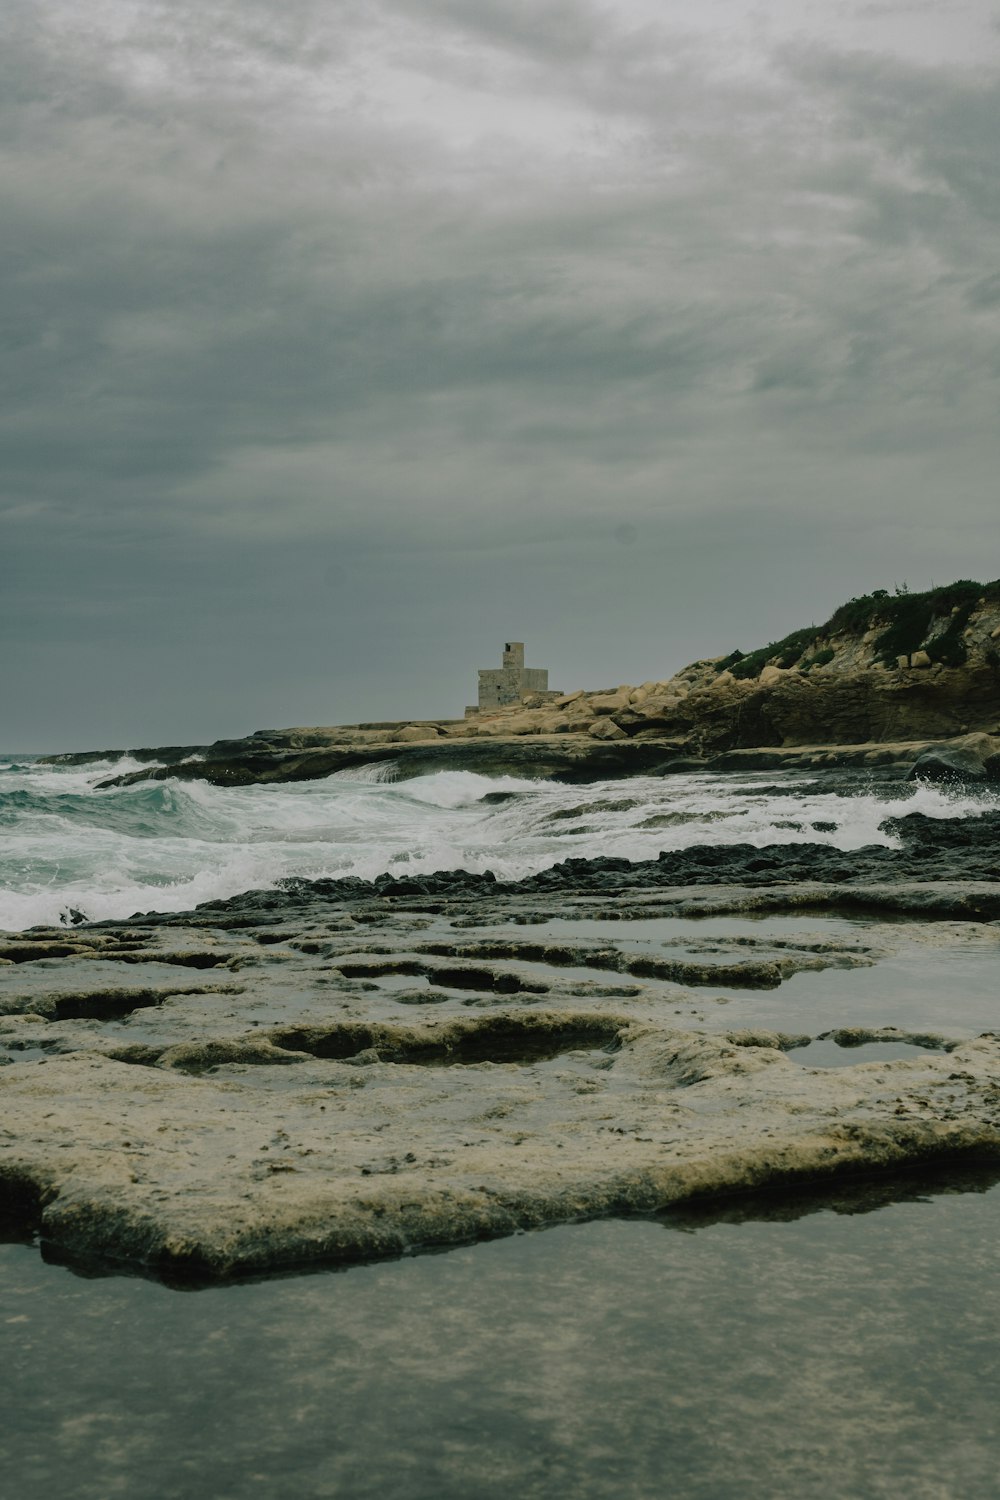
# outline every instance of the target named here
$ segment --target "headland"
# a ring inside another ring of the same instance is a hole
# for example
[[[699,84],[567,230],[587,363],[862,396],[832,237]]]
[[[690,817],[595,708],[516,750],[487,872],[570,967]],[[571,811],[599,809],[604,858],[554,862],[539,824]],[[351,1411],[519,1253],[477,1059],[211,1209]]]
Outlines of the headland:
[[[922,594],[874,593],[840,607],[822,627],[810,626],[754,651],[697,660],[667,679],[564,694],[525,691],[516,702],[499,702],[457,719],[400,720],[257,731],[243,738],[202,745],[132,748],[126,752],[153,766],[108,780],[108,786],[152,778],[204,779],[223,786],[316,779],[358,766],[390,762],[401,778],[449,768],[585,782],[635,775],[826,767],[909,767],[925,755],[924,775],[936,775],[931,756],[946,755],[939,772],[947,778],[1000,780],[1000,584],[961,582]],[[66,764],[126,754],[122,749],[50,757],[50,762]]]

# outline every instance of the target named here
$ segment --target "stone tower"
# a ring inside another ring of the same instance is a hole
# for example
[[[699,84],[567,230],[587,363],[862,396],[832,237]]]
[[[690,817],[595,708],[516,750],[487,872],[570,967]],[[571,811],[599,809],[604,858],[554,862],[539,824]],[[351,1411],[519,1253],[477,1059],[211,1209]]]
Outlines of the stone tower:
[[[502,658],[502,666],[498,669],[480,669],[478,674],[479,684],[478,707],[480,711],[491,710],[520,702],[523,695],[530,693],[548,694],[548,669],[526,668],[524,664],[524,643],[515,641],[505,643]]]

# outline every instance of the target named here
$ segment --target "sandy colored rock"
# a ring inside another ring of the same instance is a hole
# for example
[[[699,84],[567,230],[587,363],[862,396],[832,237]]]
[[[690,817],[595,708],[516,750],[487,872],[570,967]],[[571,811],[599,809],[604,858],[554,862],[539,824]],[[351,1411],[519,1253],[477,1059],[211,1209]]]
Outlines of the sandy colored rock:
[[[620,690],[612,694],[598,695],[591,696],[588,701],[592,715],[610,715],[628,707],[630,692]]]
[[[231,1068],[203,1077],[124,1064],[94,1055],[61,1058],[0,1076],[4,1117],[17,1119],[17,1141],[4,1141],[0,1165],[4,1181],[43,1198],[42,1235],[65,1256],[114,1259],[164,1271],[224,1276],[325,1259],[360,1259],[613,1211],[650,1211],[694,1195],[946,1156],[1000,1151],[1000,1043],[993,1037],[965,1043],[946,1056],[822,1071],[801,1069],[777,1046],[626,1023],[611,1054],[598,1047],[543,1075],[537,1067],[474,1063],[428,1073],[419,1064],[385,1061],[378,1045],[341,1062],[285,1056],[272,1089],[270,1047],[257,1039],[250,1084]],[[531,1017],[535,1031],[554,1027],[569,1039],[585,1018],[545,1013]],[[408,1044],[431,1032],[408,1027]]]
[[[409,725],[395,732],[391,737],[393,743],[411,743],[437,739],[437,731],[423,726]]]
[[[93,1258],[158,1273],[227,1277],[317,1261],[362,1259],[592,1215],[651,1211],[686,1197],[1000,1149],[1000,1041],[994,1036],[908,1034],[875,1018],[862,1028],[851,1008],[817,1015],[813,1032],[836,1032],[844,1045],[904,1040],[924,1050],[911,1058],[828,1069],[805,1068],[789,1051],[810,1037],[754,1023],[748,1005],[716,997],[721,985],[747,997],[778,995],[796,972],[868,970],[891,945],[921,943],[932,957],[951,912],[950,944],[1000,943],[996,882],[959,887],[910,884],[678,888],[667,867],[663,885],[622,892],[630,871],[612,860],[590,898],[540,882],[505,889],[472,876],[408,895],[405,880],[341,896],[329,890],[261,892],[185,916],[9,935],[0,993],[0,1192],[54,1252],[85,1263]],[[796,942],[756,921],[750,939],[712,930],[712,913],[837,910],[909,912],[909,917],[835,937],[805,928]],[[570,909],[590,921],[609,909],[632,925],[667,914],[699,919],[697,936],[654,944],[577,936],[564,920]],[[913,916],[926,909],[935,919],[925,939]],[[600,863],[563,879],[587,882],[604,867]],[[922,847],[913,868],[934,868]]]
[[[588,725],[587,732],[593,738],[604,740],[626,739],[627,735],[623,729],[610,718],[595,719]]]

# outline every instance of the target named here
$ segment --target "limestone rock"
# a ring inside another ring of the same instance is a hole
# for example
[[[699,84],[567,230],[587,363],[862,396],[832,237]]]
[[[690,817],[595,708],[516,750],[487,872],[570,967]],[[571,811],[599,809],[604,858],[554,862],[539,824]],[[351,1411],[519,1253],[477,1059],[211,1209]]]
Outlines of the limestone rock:
[[[625,731],[609,717],[595,720],[588,725],[588,732],[591,737],[606,740],[627,738]]]
[[[629,690],[620,690],[612,694],[596,695],[590,698],[589,705],[593,714],[600,715],[611,715],[629,706]]]
[[[437,730],[428,726],[408,725],[394,733],[391,737],[392,743],[409,743],[435,739],[439,736]]]
[[[514,715],[504,723],[503,728],[504,733],[518,736],[537,733],[539,728],[539,719],[531,712],[518,715]]]
[[[641,710],[631,706],[613,714],[611,721],[628,734],[634,733],[638,728],[646,726],[649,722]]]
[[[921,649],[910,654],[909,660],[911,668],[926,669],[932,665],[932,660],[927,651]]]

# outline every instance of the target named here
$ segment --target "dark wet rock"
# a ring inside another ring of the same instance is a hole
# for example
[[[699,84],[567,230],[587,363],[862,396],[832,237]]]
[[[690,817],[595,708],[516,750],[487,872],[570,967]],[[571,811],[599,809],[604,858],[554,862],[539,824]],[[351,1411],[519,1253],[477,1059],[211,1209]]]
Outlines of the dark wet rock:
[[[1000,753],[996,753],[988,756],[983,760],[983,765],[987,781],[991,783],[1000,783]]]
[[[514,775],[533,779],[583,783],[635,775],[658,775],[668,770],[672,757],[668,748],[654,742],[598,741],[586,736],[566,735],[553,739],[537,737],[404,743],[390,742],[275,751],[253,742],[236,742],[217,756],[213,747],[204,760],[170,763],[110,778],[98,784],[103,788],[132,785],[148,779],[204,779],[215,785],[230,786],[317,779],[373,764],[391,764],[399,780],[446,770],[467,770],[486,775]]]
[[[166,746],[141,748],[100,750],[54,754],[38,758],[42,764],[71,767],[83,766],[108,761],[113,762],[127,757],[142,762],[162,761],[169,762],[178,762],[191,756],[205,754],[207,746]]]
[[[925,750],[916,760],[907,774],[907,779],[911,781],[919,780],[937,783],[974,784],[987,781],[987,772],[982,758],[973,751],[956,747]]]
[[[911,813],[887,820],[882,829],[902,843],[899,849],[876,844],[849,852],[818,843],[797,843],[759,848],[752,845],[703,845],[661,853],[657,860],[632,862],[619,857],[571,858],[517,882],[500,882],[492,872],[444,871],[401,879],[383,874],[370,883],[357,877],[311,881],[296,878],[283,882],[278,889],[245,893],[227,900],[206,903],[197,910],[210,917],[293,911],[306,896],[339,903],[378,897],[387,901],[411,897],[453,897],[515,891],[525,895],[564,892],[604,893],[615,896],[636,889],[734,883],[752,888],[772,884],[881,882],[889,880],[980,881],[1000,880],[1000,809],[986,801],[981,815],[952,820]],[[149,915],[148,922],[169,922],[172,918]]]

